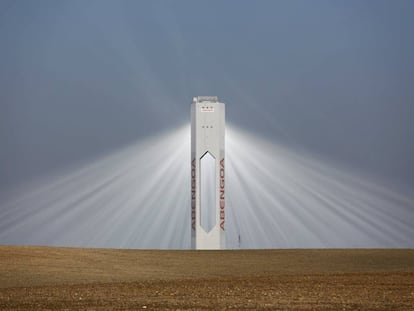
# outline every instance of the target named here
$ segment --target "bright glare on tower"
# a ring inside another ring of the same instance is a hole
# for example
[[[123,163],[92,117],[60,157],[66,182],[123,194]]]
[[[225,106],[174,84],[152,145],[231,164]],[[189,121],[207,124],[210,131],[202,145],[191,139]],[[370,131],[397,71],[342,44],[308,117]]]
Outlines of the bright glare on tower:
[[[224,249],[225,247],[225,174],[224,150],[225,116],[225,105],[219,102],[217,97],[209,96],[199,96],[193,98],[191,109],[191,234],[192,248],[197,249]]]

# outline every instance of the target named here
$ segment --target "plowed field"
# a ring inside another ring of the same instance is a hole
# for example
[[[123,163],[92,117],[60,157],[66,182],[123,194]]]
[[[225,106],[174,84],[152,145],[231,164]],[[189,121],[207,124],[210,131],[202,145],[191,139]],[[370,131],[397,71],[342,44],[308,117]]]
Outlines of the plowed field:
[[[140,309],[195,310],[289,309],[306,310],[414,310],[414,250],[366,250],[362,249],[312,250],[250,250],[220,251],[169,251],[92,249],[36,247],[0,246],[0,309],[13,310],[78,309],[101,310],[115,309],[134,310]]]

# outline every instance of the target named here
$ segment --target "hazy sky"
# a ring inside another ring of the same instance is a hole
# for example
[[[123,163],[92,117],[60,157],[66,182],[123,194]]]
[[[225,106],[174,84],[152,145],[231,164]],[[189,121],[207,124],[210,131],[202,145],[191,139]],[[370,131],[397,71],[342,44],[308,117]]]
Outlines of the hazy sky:
[[[414,1],[123,1],[0,1],[0,191],[34,178],[108,152],[164,130],[173,129],[189,121],[191,97],[198,95],[216,95],[227,104],[227,120],[233,124],[271,139],[295,146],[364,172],[409,191],[414,189],[414,35]]]

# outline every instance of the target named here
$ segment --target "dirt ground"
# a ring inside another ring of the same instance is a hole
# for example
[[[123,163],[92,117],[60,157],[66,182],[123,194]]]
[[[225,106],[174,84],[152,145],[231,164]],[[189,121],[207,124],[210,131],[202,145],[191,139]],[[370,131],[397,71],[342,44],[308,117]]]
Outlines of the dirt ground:
[[[268,310],[414,310],[414,250],[357,250],[349,249],[325,250],[171,251],[89,249],[0,246],[0,309],[5,310],[80,310],[140,310],[144,309],[187,310],[240,310],[245,309]]]

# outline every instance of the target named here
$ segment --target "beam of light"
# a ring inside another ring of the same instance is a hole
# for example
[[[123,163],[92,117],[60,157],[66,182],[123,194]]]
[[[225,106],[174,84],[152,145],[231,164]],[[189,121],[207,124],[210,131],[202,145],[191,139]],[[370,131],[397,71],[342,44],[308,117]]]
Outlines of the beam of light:
[[[229,247],[255,248],[328,247],[414,247],[414,200],[380,186],[365,178],[337,168],[303,152],[299,152],[270,142],[231,126],[227,126],[226,135],[227,190],[229,221],[227,237]]]
[[[171,132],[153,137],[96,160],[92,163],[39,182],[6,202],[0,202],[0,244],[30,244],[99,247],[130,248],[189,248],[190,235],[189,204],[189,186],[190,136],[189,125]]]
[[[149,138],[83,165],[41,180],[13,193],[8,199],[0,199],[0,244],[29,244],[94,247],[131,248],[168,248],[181,249],[190,247],[190,130],[187,124],[181,128]],[[232,126],[226,126],[226,239],[228,248],[355,247],[414,247],[414,200],[380,186],[367,179],[329,164],[313,156],[273,143]]]

